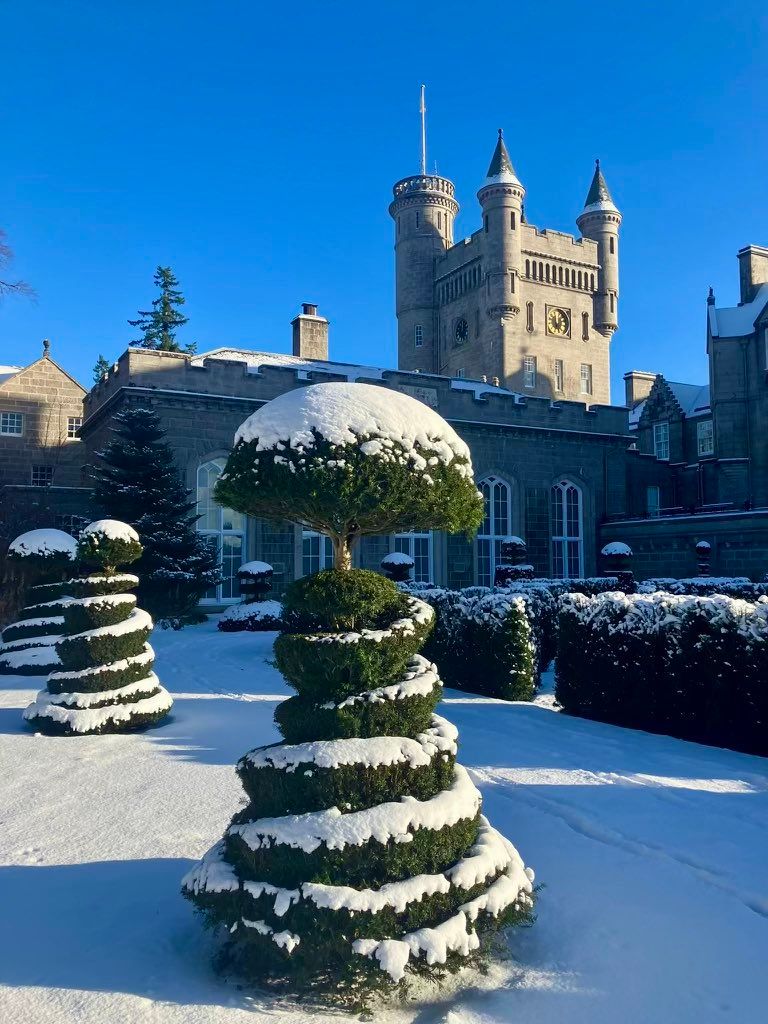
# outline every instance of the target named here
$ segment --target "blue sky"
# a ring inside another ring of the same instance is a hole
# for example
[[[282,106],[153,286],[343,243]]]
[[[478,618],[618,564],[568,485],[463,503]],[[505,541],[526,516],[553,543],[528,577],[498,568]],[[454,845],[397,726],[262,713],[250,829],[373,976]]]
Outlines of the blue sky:
[[[661,371],[671,379],[705,381],[705,296],[711,283],[721,305],[738,302],[736,250],[746,243],[768,244],[766,97],[768,93],[768,20],[764,0],[742,0],[737,4],[703,2],[472,4],[357,3],[147,2],[1,2],[4,95],[0,117],[0,222],[16,252],[15,270],[37,289],[37,301],[7,300],[0,308],[0,363],[31,361],[48,335],[56,358],[86,383],[98,352],[115,359],[134,335],[125,321],[153,299],[152,275],[157,263],[170,264],[182,282],[190,321],[182,336],[202,350],[226,344],[288,351],[291,320],[302,301],[314,301],[331,320],[331,357],[396,366],[392,234],[387,208],[395,180],[418,170],[418,86],[427,83],[429,163],[455,182],[461,207],[455,237],[467,236],[480,223],[476,196],[501,126],[518,173],[527,189],[527,219],[540,226],[573,232],[598,155],[623,216],[620,327],[613,344],[614,401],[622,398],[621,375],[629,367]]]

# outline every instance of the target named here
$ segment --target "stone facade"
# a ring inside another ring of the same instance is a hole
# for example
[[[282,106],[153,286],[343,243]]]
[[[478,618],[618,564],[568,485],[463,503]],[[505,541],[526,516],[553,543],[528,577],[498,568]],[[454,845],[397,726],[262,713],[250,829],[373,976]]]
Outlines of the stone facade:
[[[610,340],[618,325],[618,242],[621,219],[598,166],[579,221],[580,237],[527,224],[524,211],[525,189],[518,179],[500,134],[488,174],[478,193],[482,217],[481,229],[454,245],[453,226],[458,208],[453,183],[444,177],[423,174],[402,179],[395,186],[390,212],[395,222],[396,300],[400,368],[497,382],[521,394],[601,404],[610,404]]]

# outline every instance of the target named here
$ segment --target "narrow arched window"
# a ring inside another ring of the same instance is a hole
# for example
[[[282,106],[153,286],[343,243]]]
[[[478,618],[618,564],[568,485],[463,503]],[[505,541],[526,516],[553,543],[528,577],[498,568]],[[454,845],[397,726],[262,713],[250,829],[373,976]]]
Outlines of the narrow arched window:
[[[550,281],[550,266],[548,263],[545,268],[545,274],[546,282],[549,283]]]
[[[530,260],[526,259],[526,277],[531,277]]]
[[[501,559],[501,541],[512,533],[511,512],[512,489],[508,482],[496,476],[489,476],[480,482],[479,487],[484,503],[484,513],[483,522],[477,535],[475,546],[477,582],[479,586],[492,586],[496,567]]]
[[[552,558],[552,575],[557,578],[580,578],[583,574],[583,550],[582,497],[581,490],[569,480],[563,479],[551,487],[550,500],[551,548]]]
[[[540,280],[544,280],[544,267],[542,262],[539,262],[538,267],[539,265],[539,278]]]
[[[610,311],[613,313],[615,310],[615,298],[613,293],[610,293]]]
[[[578,270],[578,288],[581,289],[582,287],[582,272]]]
[[[489,218],[487,214],[484,217],[484,229],[486,233],[488,232],[489,228]]]
[[[565,284],[566,286],[570,286],[570,273],[569,268],[565,268]]]
[[[562,266],[558,266],[558,284],[561,285],[563,284],[563,270]]]
[[[534,311],[533,302],[528,301],[526,305],[526,328],[528,332],[533,332],[534,328]]]
[[[590,291],[594,291],[595,287],[595,283],[594,274],[590,274]]]
[[[589,315],[586,311],[582,315],[582,337],[585,341],[589,340]]]
[[[610,236],[609,241],[609,249],[611,254],[615,254],[615,238],[612,236]]]
[[[515,211],[510,211],[510,226],[511,230],[516,230],[516,216]]]
[[[437,225],[439,230],[442,229],[442,212],[438,210],[437,215]]]
[[[535,260],[533,263],[532,276],[534,280],[538,280],[538,275],[537,264]]]

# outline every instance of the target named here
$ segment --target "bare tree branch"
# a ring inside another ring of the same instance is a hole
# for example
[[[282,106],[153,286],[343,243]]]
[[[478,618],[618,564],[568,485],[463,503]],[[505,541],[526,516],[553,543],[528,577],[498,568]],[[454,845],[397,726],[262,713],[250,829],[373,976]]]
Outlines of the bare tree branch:
[[[13,252],[6,240],[6,233],[0,228],[0,300],[8,295],[24,295],[31,298],[36,294],[31,286],[24,280],[6,280],[1,273],[10,266],[13,260]]]

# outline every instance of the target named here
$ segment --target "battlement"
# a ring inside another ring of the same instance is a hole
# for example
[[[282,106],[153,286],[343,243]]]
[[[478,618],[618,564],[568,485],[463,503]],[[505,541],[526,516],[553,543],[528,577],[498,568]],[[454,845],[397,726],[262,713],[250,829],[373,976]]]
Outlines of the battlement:
[[[593,435],[628,436],[628,410],[623,407],[588,405],[572,401],[553,402],[545,398],[526,396],[480,381],[328,361],[311,361],[283,354],[231,349],[198,356],[132,348],[122,354],[113,371],[85,399],[86,433],[89,420],[100,419],[99,413],[121,389],[154,392],[166,399],[174,392],[180,397],[207,397],[233,402],[263,403],[293,388],[328,381],[358,381],[388,387],[420,399],[451,422],[501,427],[565,431]]]
[[[571,234],[550,229],[541,229],[529,224],[522,224],[522,250],[524,254],[557,258],[595,268],[599,266],[597,242],[592,239],[575,236]]]

